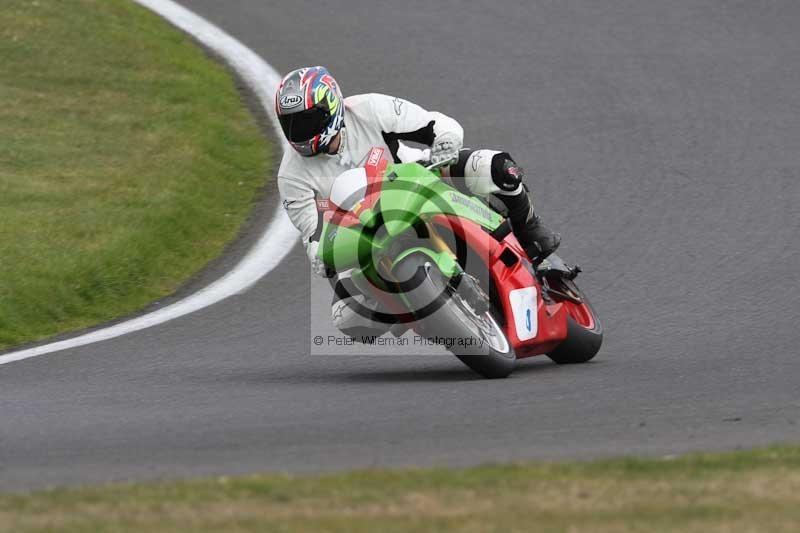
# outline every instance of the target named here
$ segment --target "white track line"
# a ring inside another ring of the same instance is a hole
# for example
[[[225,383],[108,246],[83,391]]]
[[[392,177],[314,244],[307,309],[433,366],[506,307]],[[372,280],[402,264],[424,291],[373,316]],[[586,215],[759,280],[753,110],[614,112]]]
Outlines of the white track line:
[[[260,239],[242,260],[225,276],[190,296],[166,307],[122,323],[69,339],[15,352],[0,356],[1,365],[107,340],[157,325],[202,309],[233,295],[245,291],[277,266],[290,251],[298,238],[298,234],[283,210],[279,207]],[[228,34],[204,19],[170,0],[133,0],[155,12],[180,29],[193,36],[224,59],[248,85],[258,98],[272,122],[277,138],[284,139],[272,109],[273,96],[280,78],[278,73],[254,52]]]

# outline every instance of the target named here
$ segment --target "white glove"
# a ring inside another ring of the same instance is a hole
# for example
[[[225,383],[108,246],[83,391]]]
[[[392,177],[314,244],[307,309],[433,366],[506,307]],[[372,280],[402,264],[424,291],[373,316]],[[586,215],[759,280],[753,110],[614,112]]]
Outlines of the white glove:
[[[442,166],[454,163],[458,160],[459,155],[459,151],[462,147],[464,141],[455,132],[445,131],[437,135],[431,148],[431,152],[430,159],[432,164],[436,166]]]
[[[311,265],[311,269],[313,273],[321,277],[330,278],[336,273],[321,260],[318,256],[319,241],[310,241],[306,247],[307,255]]]

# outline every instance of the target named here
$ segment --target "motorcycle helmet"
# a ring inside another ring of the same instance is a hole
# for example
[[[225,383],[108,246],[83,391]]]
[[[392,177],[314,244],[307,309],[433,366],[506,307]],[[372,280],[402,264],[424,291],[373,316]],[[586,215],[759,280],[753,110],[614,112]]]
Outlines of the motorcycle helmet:
[[[326,152],[331,142],[341,130],[344,125],[344,109],[343,98],[338,84],[325,67],[316,66],[297,69],[289,73],[282,79],[276,92],[275,109],[284,134],[293,148],[303,156],[309,157]]]

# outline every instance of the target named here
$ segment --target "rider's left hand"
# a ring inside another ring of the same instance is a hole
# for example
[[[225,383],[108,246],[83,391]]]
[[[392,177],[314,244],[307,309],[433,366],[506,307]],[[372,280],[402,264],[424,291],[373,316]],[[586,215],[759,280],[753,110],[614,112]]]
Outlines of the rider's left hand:
[[[455,163],[458,159],[459,155],[459,151],[462,147],[463,141],[459,136],[452,132],[444,132],[437,135],[431,148],[431,163],[437,166],[441,166]]]
[[[307,245],[306,250],[311,266],[312,273],[325,278],[331,278],[335,276],[335,271],[326,265],[318,256],[319,241],[309,241]]]

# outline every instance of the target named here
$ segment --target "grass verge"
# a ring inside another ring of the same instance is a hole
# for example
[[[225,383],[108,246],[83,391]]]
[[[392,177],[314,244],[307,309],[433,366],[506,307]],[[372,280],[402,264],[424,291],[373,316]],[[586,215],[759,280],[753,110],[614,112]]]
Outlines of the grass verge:
[[[236,234],[246,218],[270,168],[270,152],[255,120],[248,112],[228,71],[210,59],[188,38],[151,13],[127,0],[3,0],[0,16],[0,189],[0,349],[127,315],[168,294],[217,255]]]
[[[747,452],[693,455],[672,459],[623,459],[581,463],[537,463],[480,467],[461,470],[434,469],[393,471],[369,471],[312,477],[267,476],[49,491],[26,495],[0,495],[0,529],[20,532],[57,531],[339,531],[343,532],[440,531],[699,531],[797,531],[800,524],[800,448],[781,447]]]

